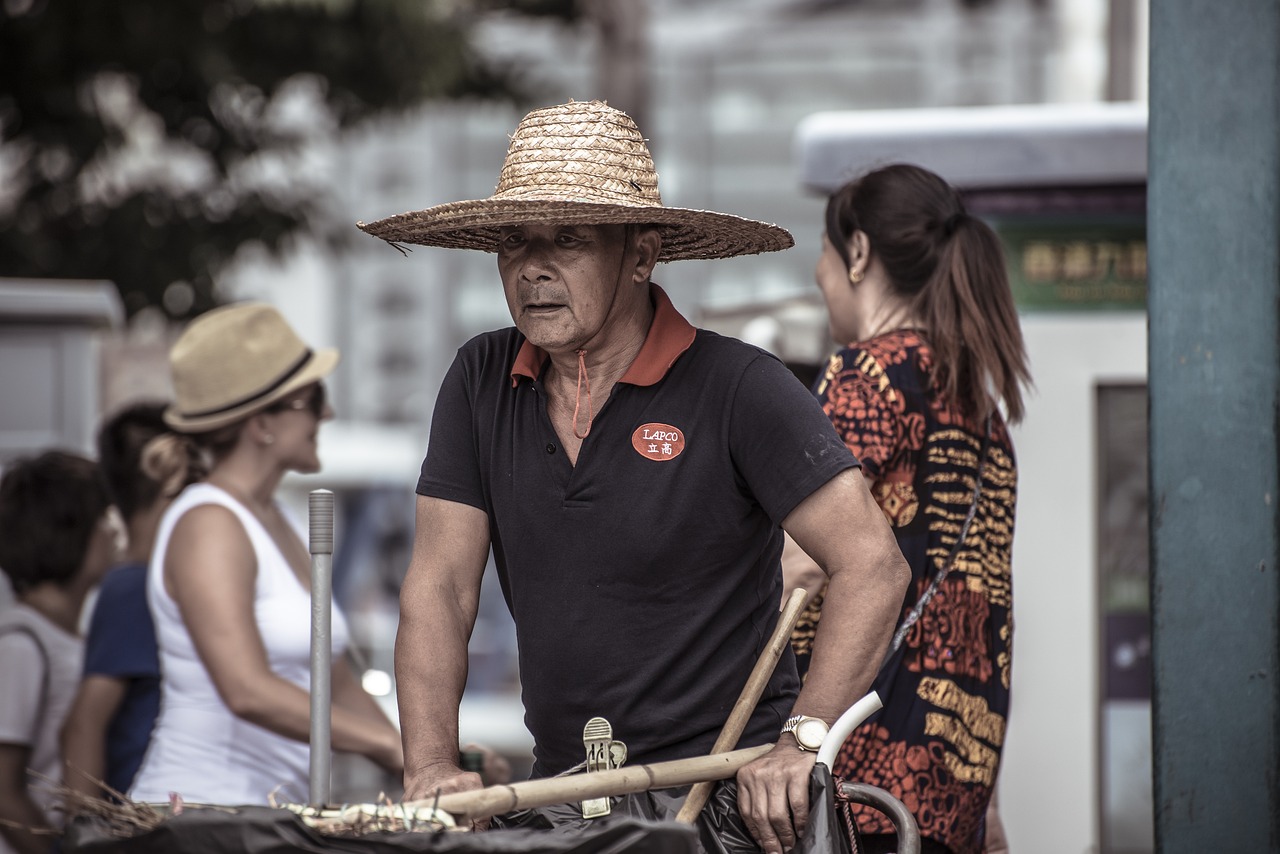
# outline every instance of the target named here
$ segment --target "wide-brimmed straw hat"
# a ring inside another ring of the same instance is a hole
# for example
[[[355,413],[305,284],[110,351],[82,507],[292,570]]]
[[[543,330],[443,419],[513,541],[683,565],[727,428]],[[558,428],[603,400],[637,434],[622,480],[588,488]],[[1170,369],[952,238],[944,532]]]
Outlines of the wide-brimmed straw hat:
[[[603,225],[608,224],[641,224],[659,226],[663,240],[658,261],[722,258],[788,249],[795,244],[790,232],[778,226],[725,213],[663,206],[658,189],[656,168],[645,141],[631,117],[598,101],[572,102],[529,112],[514,132],[494,195],[484,199],[454,202],[389,217],[371,223],[357,222],[359,229],[392,243],[496,251],[500,227],[531,223]]]
[[[261,303],[241,303],[214,309],[192,320],[170,350],[170,367],[175,400],[164,412],[164,420],[172,429],[185,433],[201,433],[229,425],[267,407],[295,391],[326,377],[339,362],[338,350],[330,348],[314,351],[298,336],[274,307]]]

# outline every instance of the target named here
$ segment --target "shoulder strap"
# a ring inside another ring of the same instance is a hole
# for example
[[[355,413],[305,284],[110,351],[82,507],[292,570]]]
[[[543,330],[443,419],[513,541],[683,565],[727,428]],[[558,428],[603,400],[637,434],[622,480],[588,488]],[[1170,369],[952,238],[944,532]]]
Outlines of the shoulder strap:
[[[935,573],[930,583],[894,634],[886,657],[891,656],[899,649],[911,627],[918,621],[925,607],[953,566],[963,542],[976,515],[982,488],[982,481],[990,444],[992,419],[989,414],[985,423],[972,499],[959,533],[945,561]]]
[[[41,660],[42,668],[41,687],[36,719],[37,723],[44,720],[48,701],[50,677],[50,660],[46,649],[37,632],[28,626],[19,624],[0,628],[0,634],[19,633],[27,635],[36,646]]]

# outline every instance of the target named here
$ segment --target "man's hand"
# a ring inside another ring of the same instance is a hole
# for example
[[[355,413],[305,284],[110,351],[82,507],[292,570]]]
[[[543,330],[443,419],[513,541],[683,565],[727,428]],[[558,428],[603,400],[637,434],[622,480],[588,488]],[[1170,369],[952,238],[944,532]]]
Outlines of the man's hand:
[[[421,801],[430,804],[439,795],[484,788],[480,774],[463,770],[455,765],[443,763],[423,768],[411,775],[406,771],[404,781],[404,802]],[[480,821],[471,822],[472,831],[481,831],[489,829],[490,820],[486,818]]]
[[[737,772],[739,810],[748,829],[765,854],[781,854],[792,849],[805,830],[809,811],[808,795],[811,772],[816,761],[816,753],[801,751],[790,734],[784,734],[772,751],[742,768]]]
[[[415,770],[412,774],[406,771],[404,781],[404,801],[432,800],[439,794],[446,794],[483,788],[483,784],[479,774],[463,770],[455,765],[444,763]]]

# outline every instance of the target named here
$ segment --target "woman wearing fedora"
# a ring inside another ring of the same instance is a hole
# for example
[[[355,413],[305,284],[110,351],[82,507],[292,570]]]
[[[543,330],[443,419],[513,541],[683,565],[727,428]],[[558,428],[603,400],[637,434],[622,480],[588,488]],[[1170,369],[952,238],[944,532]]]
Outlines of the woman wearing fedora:
[[[660,261],[720,258],[787,249],[793,238],[777,226],[720,213],[663,206],[648,146],[630,117],[599,102],[574,102],[531,112],[514,132],[495,195],[399,215],[359,227],[390,242],[492,251],[515,327],[480,335],[461,347],[438,396],[419,484],[415,545],[403,588],[395,657],[400,714],[406,749],[405,797],[477,787],[480,779],[457,766],[457,717],[482,576],[490,548],[516,625],[526,723],[534,738],[534,776],[556,775],[583,764],[587,722],[602,716],[632,765],[708,754],[778,619],[784,528],[830,575],[829,607],[808,681],[801,689],[789,649],[750,717],[737,746],[777,745],[738,774],[738,802],[743,822],[767,852],[791,848],[804,828],[816,743],[808,733],[825,728],[866,691],[885,648],[906,582],[906,565],[850,454],[811,395],[778,360],[761,350],[689,325],[650,275]]]
[[[302,528],[274,498],[284,473],[319,471],[317,436],[321,422],[332,416],[322,382],[339,360],[336,349],[310,350],[271,305],[248,303],[214,309],[193,321],[171,349],[170,362],[175,398],[163,417],[173,432],[153,439],[144,451],[144,468],[176,496],[161,520],[148,572],[147,593],[160,653],[162,704],[155,731],[129,797],[138,802],[167,802],[173,792],[190,802],[245,805],[266,804],[272,795],[300,801],[305,799],[309,780],[310,558]],[[342,655],[349,639],[344,618],[333,613],[332,747],[366,756],[394,774],[403,768],[399,734],[362,688]]]

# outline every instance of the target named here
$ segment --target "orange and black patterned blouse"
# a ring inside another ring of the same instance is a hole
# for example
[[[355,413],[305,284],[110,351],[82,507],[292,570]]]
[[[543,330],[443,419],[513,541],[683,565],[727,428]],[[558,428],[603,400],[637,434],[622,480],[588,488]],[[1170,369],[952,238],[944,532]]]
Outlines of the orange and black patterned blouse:
[[[834,776],[879,786],[902,800],[918,821],[922,833],[961,854],[981,851],[985,832],[984,818],[999,764],[1009,704],[1012,629],[1010,560],[1016,492],[1016,466],[1005,423],[997,417],[993,421],[978,510],[951,569],[875,685],[885,707],[851,735],[835,760]],[[913,575],[899,619],[906,617],[951,551],[972,501],[985,424],[967,422],[931,383],[933,354],[916,331],[899,330],[838,350],[815,385],[815,393],[847,445],[861,461],[877,501],[892,527]],[[806,671],[822,602],[820,595],[801,618],[791,639],[802,674]],[[892,833],[892,824],[878,811],[854,807],[863,833]]]

